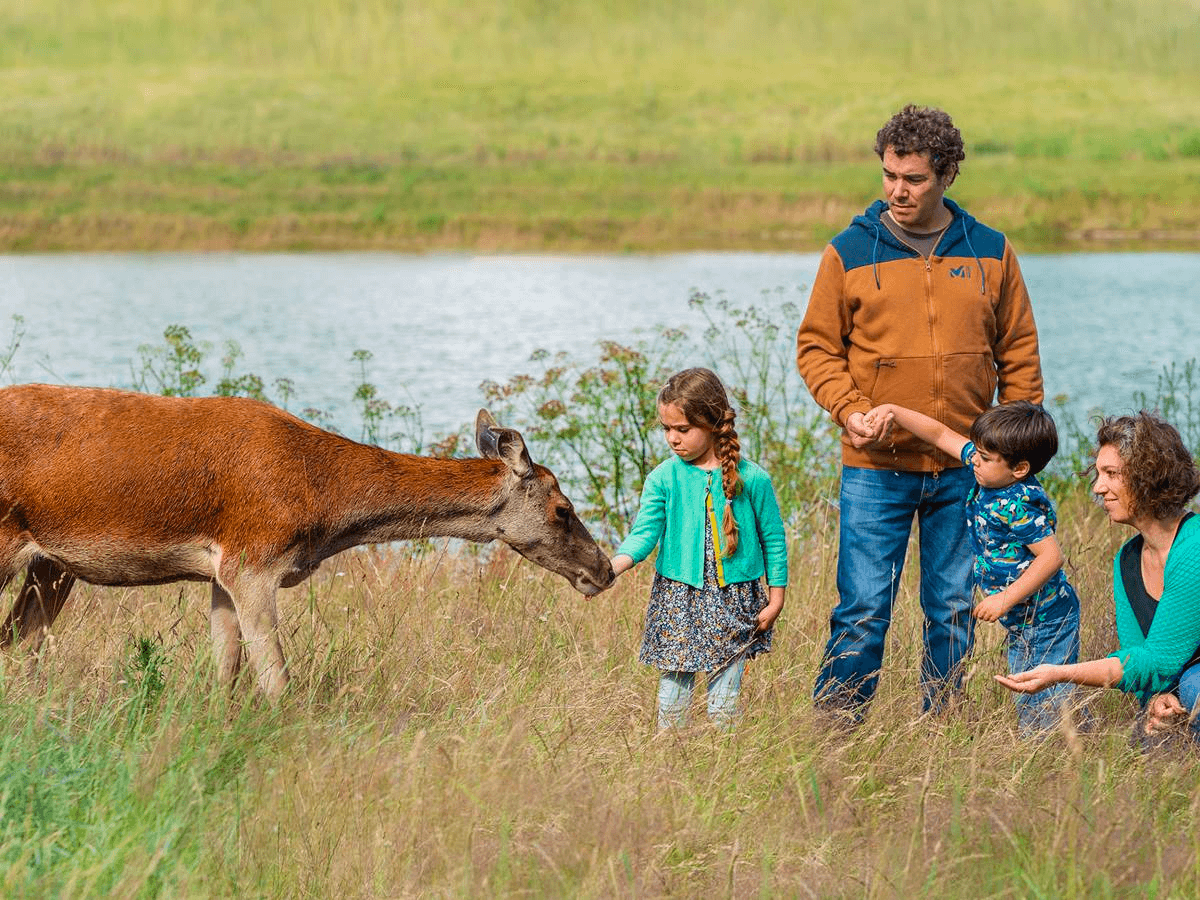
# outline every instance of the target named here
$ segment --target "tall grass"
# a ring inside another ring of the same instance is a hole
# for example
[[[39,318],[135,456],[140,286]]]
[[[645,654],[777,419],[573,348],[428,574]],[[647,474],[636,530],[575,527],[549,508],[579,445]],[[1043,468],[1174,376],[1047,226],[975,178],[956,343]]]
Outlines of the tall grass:
[[[962,702],[937,718],[919,714],[921,618],[912,559],[902,580],[880,690],[864,727],[846,732],[815,713],[810,698],[835,596],[836,517],[830,480],[782,481],[790,522],[791,581],[773,652],[749,665],[740,721],[731,733],[707,726],[699,699],[688,729],[655,732],[655,673],[635,662],[651,571],[642,565],[590,602],[504,548],[456,548],[448,542],[364,549],[337,556],[303,585],[280,593],[280,629],[293,680],[279,707],[267,705],[247,677],[230,692],[216,686],[207,640],[205,587],[190,584],[132,589],[77,587],[38,664],[17,655],[0,657],[0,882],[5,896],[396,898],[425,896],[1192,897],[1200,888],[1194,751],[1141,752],[1129,743],[1135,706],[1118,692],[1080,690],[1073,722],[1041,741],[1018,736],[1011,696],[991,680],[1006,664],[999,627],[981,624]],[[1063,473],[1055,485],[1068,572],[1082,599],[1082,654],[1092,658],[1114,648],[1110,561],[1124,534],[1109,524],[1079,479]],[[727,310],[736,324],[722,329],[724,370],[742,373],[737,388],[750,405],[778,390],[767,326],[780,311]],[[197,360],[185,328],[144,358],[164,390],[192,384]],[[1181,429],[1193,435],[1191,365],[1166,371],[1151,405],[1175,409]],[[579,438],[548,427],[532,441],[535,454]],[[774,407],[766,403],[759,438],[778,433]],[[623,348],[651,369],[662,362],[647,349]],[[705,316],[723,315],[718,301],[697,297]],[[609,383],[616,404],[631,385]],[[582,372],[631,362],[621,355]]]
[[[744,716],[732,734],[709,729],[699,705],[687,730],[655,734],[653,673],[634,662],[649,578],[642,570],[591,602],[506,551],[473,555],[366,550],[344,554],[305,586],[282,593],[281,624],[294,680],[288,698],[272,710],[244,683],[230,697],[212,684],[200,587],[166,587],[124,591],[80,587],[35,675],[8,660],[0,690],[3,727],[0,866],[7,896],[239,897],[634,896],[960,897],[965,896],[1192,896],[1199,887],[1193,759],[1133,752],[1127,742],[1133,709],[1121,697],[1090,694],[1091,731],[1058,733],[1040,742],[1018,738],[1010,698],[990,681],[1005,664],[997,633],[985,628],[968,677],[969,702],[940,719],[918,717],[919,613],[911,577],[906,575],[879,697],[865,726],[854,733],[829,729],[808,701],[834,591],[830,530],[794,536],[792,586],[773,653],[750,666],[743,695]],[[1077,497],[1063,506],[1063,541],[1085,605],[1085,653],[1111,646],[1108,562],[1118,537],[1093,506]],[[146,658],[163,677],[161,689],[146,689]]]

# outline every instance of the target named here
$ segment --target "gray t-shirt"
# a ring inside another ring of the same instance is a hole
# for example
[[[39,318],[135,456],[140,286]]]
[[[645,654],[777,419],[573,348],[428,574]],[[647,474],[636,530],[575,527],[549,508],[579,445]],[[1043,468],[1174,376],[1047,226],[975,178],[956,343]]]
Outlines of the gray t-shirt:
[[[881,216],[881,220],[892,234],[898,239],[915,250],[924,258],[928,259],[945,231],[949,227],[949,223],[936,231],[929,233],[919,233],[910,231],[897,224],[888,211],[884,211]]]

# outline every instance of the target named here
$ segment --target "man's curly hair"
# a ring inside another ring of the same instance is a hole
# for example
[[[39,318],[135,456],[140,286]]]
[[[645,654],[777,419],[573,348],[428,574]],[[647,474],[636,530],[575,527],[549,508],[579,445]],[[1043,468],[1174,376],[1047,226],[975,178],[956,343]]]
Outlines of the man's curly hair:
[[[874,150],[881,159],[889,146],[899,156],[928,152],[932,169],[939,179],[951,182],[958,173],[959,164],[965,157],[962,136],[947,113],[939,109],[909,104],[891,118],[877,133]]]
[[[1114,416],[1103,419],[1097,433],[1097,448],[1113,446],[1121,460],[1123,481],[1128,492],[1127,505],[1133,516],[1149,516],[1161,520],[1181,516],[1187,503],[1200,491],[1200,475],[1193,457],[1175,428],[1157,415],[1142,410],[1135,415]]]

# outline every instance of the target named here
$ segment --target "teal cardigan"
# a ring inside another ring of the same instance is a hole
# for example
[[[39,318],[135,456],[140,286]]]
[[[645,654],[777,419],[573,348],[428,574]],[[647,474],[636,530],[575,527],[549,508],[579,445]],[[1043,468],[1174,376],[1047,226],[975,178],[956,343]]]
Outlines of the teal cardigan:
[[[636,563],[646,559],[657,545],[656,569],[662,576],[700,588],[703,583],[704,555],[704,527],[712,525],[705,500],[711,491],[717,549],[723,542],[723,519],[726,506],[720,468],[707,471],[672,455],[649,474],[643,488],[640,509],[630,533],[615,552],[629,556]],[[753,581],[766,574],[768,586],[786,587],[788,578],[786,537],[770,476],[758,465],[742,458],[738,470],[744,486],[732,504],[739,531],[738,548],[731,558],[718,557],[719,582],[724,584]]]
[[[1117,687],[1124,691],[1137,694],[1145,701],[1153,694],[1174,689],[1185,665],[1200,645],[1200,516],[1194,516],[1183,523],[1168,553],[1164,571],[1164,586],[1148,635],[1143,635],[1124,589],[1120,568],[1120,551],[1114,561],[1113,585],[1119,650],[1109,656],[1119,659],[1123,667],[1123,676]]]

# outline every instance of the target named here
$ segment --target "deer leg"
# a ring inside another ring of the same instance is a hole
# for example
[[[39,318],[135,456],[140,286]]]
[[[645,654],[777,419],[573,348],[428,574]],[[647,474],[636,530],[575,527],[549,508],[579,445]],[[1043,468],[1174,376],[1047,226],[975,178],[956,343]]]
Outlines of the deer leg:
[[[48,631],[63,608],[76,578],[45,557],[37,557],[28,565],[25,581],[8,616],[0,630],[0,646],[8,647],[17,642],[27,645],[35,654],[39,652]]]
[[[268,577],[241,573],[231,592],[248,657],[255,670],[259,687],[271,701],[277,701],[286,688],[289,678],[278,635],[277,613],[275,595],[276,583]]]
[[[212,595],[210,613],[210,631],[212,636],[214,657],[219,681],[225,684],[232,684],[236,677],[240,668],[242,635],[237,614],[232,597],[215,579],[212,583]]]

